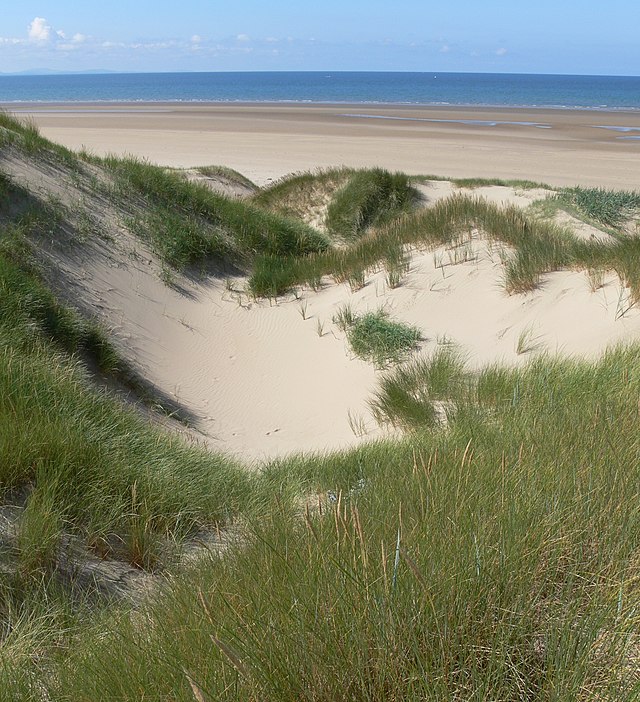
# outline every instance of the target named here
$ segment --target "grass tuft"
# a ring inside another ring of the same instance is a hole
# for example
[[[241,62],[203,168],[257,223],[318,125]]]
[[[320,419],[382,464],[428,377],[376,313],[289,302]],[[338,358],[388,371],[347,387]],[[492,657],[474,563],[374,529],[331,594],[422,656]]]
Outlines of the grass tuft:
[[[358,357],[371,362],[379,368],[385,367],[392,363],[397,363],[415,349],[422,338],[421,332],[416,328],[390,319],[388,313],[382,310],[358,316],[351,315],[351,321],[346,332],[351,349]],[[339,315],[338,319],[341,324],[346,324],[351,314],[343,310]]]

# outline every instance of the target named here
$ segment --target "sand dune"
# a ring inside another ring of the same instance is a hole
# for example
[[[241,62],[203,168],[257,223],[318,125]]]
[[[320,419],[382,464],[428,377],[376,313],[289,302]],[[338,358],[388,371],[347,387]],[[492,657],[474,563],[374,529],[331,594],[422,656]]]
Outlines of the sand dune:
[[[223,280],[201,285],[186,284],[182,293],[164,285],[149,264],[107,265],[99,257],[85,263],[81,294],[89,296],[121,342],[122,351],[153,383],[180,402],[197,418],[197,429],[216,447],[248,458],[263,459],[291,452],[342,448],[382,433],[371,418],[367,402],[376,385],[377,370],[351,355],[345,337],[331,321],[338,307],[348,302],[356,312],[385,308],[393,317],[417,325],[426,337],[420,353],[429,354],[441,344],[455,342],[475,364],[496,361],[520,364],[541,350],[594,357],[610,344],[640,334],[640,312],[634,308],[622,315],[627,295],[614,274],[606,277],[603,287],[592,293],[586,273],[560,272],[547,275],[539,289],[528,295],[506,295],[502,282],[503,270],[499,254],[479,238],[463,251],[441,249],[413,254],[410,271],[401,288],[388,289],[383,271],[371,276],[362,290],[352,293],[346,285],[329,284],[318,293],[305,289],[300,300],[291,296],[274,303],[252,301],[245,293],[230,291]],[[233,280],[233,287],[240,291],[245,281]],[[366,427],[365,437],[358,436],[361,424]]]
[[[474,365],[495,361],[520,364],[539,351],[595,356],[613,342],[639,337],[640,311],[627,305],[627,292],[614,275],[607,275],[594,293],[588,276],[581,272],[559,272],[546,275],[538,290],[526,295],[507,295],[504,289],[502,257],[508,253],[488,244],[477,232],[459,247],[412,251],[410,269],[400,288],[388,288],[383,270],[370,274],[363,289],[355,292],[328,279],[318,293],[305,289],[274,302],[253,300],[244,292],[245,280],[212,279],[200,284],[178,276],[170,287],[161,280],[161,265],[146,246],[117,224],[117,214],[106,209],[103,215],[108,232],[77,247],[50,245],[47,255],[55,260],[55,285],[72,303],[97,316],[110,330],[125,359],[164,394],[172,397],[192,415],[199,437],[216,448],[257,461],[293,452],[338,449],[382,435],[367,406],[380,371],[350,354],[347,340],[331,320],[339,307],[349,303],[356,312],[384,308],[396,318],[420,327],[424,337],[420,352],[427,355],[443,344],[456,343]],[[17,182],[26,182],[42,196],[68,197],[55,171],[10,160],[4,165]],[[539,190],[518,191],[505,187],[489,187],[471,191],[494,202],[525,206],[542,194]],[[429,182],[422,187],[425,207],[453,192],[451,182]]]

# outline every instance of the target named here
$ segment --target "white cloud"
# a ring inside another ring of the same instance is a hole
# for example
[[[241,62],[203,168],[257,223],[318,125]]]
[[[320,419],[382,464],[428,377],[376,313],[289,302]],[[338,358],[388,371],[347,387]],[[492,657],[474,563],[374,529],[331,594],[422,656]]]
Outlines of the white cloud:
[[[450,52],[450,48],[449,45],[445,44],[440,49],[440,53],[448,53]]]
[[[72,39],[73,43],[82,43],[86,42],[87,38],[87,36],[83,34],[79,33],[75,33]]]
[[[508,50],[506,48],[502,47],[495,51],[495,54],[498,56],[503,56],[507,54],[508,52]]]
[[[30,41],[41,43],[49,41],[51,33],[51,26],[48,24],[46,19],[39,17],[35,17],[28,27],[28,36]]]
[[[57,36],[63,40],[67,38],[66,35],[66,33],[62,30],[57,30],[56,33]]]
[[[195,44],[198,44],[202,42],[202,37],[199,35],[196,34],[191,37],[191,42]]]
[[[236,38],[238,42],[239,41],[242,42],[247,42],[251,41],[251,39],[249,35],[245,34],[238,34]]]

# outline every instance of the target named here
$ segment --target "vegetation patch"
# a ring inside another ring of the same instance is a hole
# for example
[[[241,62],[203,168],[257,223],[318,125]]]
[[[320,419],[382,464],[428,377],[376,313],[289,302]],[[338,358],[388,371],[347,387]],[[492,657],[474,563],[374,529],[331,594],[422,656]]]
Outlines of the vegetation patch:
[[[343,237],[348,240],[357,239],[369,228],[409,210],[416,198],[416,194],[407,176],[402,173],[391,173],[382,169],[356,171],[348,181],[336,194],[332,200],[327,211],[326,224],[328,231],[335,236]]]
[[[398,362],[407,356],[411,351],[416,349],[419,342],[422,338],[420,331],[416,328],[390,319],[388,313],[383,310],[379,310],[358,316],[348,312],[339,312],[336,318],[338,325],[346,329],[347,337],[351,348],[355,355],[374,364],[380,368]]]
[[[519,190],[544,189],[552,190],[551,186],[539,182],[528,180],[521,180],[490,178],[460,178],[456,179],[451,179],[455,187],[471,189],[490,186],[509,187]]]
[[[620,227],[629,219],[640,214],[640,193],[629,191],[615,191],[602,188],[593,188],[575,187],[562,189],[557,196],[559,200],[573,207],[583,216],[593,220],[608,227]]]
[[[329,244],[322,234],[301,222],[285,219],[259,209],[241,200],[229,198],[213,192],[203,184],[189,181],[183,175],[132,158],[126,159],[111,157],[101,162],[115,175],[120,191],[119,197],[129,197],[132,191],[144,199],[144,207],[147,211],[144,230],[150,239],[158,244],[157,252],[171,265],[180,267],[188,263],[205,262],[209,258],[225,257],[222,262],[245,266],[258,254],[270,256],[303,256],[324,251]]]
[[[303,258],[271,259],[257,257],[250,286],[255,295],[282,293],[294,284],[304,284],[319,280],[325,275],[331,275],[338,283],[358,277],[381,262],[400,262],[405,260],[407,246],[415,245],[438,246],[459,243],[477,229],[493,241],[506,244],[514,249],[514,255],[505,260],[506,269],[505,280],[508,292],[520,292],[535,288],[542,273],[563,268],[575,262],[578,255],[577,241],[569,232],[555,225],[527,217],[522,210],[515,207],[501,208],[480,198],[473,198],[463,195],[455,195],[437,203],[433,207],[415,210],[376,228],[346,248],[331,248],[318,254],[312,254]]]
[[[249,190],[256,190],[258,189],[255,183],[239,172],[229,167],[217,165],[211,165],[207,166],[202,166],[195,169],[199,174],[209,178],[220,178],[247,188]]]
[[[542,358],[523,369],[484,368],[469,382],[444,384],[454,390],[448,399],[457,406],[447,425],[414,432],[409,439],[374,443],[335,455],[295,457],[270,465],[263,474],[275,491],[265,519],[253,525],[248,542],[228,559],[208,561],[175,579],[166,593],[134,614],[116,612],[77,633],[68,647],[37,675],[50,699],[98,699],[139,700],[141,689],[149,699],[196,698],[217,700],[466,699],[614,699],[629,702],[637,697],[637,550],[640,545],[637,491],[639,472],[637,432],[640,383],[640,349],[613,350],[596,364]],[[318,496],[319,509],[298,513],[286,490],[295,485]],[[13,666],[12,677],[18,678],[26,666]]]
[[[375,417],[380,424],[388,424],[410,430],[438,426],[442,414],[439,410],[446,406],[452,397],[458,397],[469,381],[463,356],[456,348],[440,348],[431,358],[421,358],[402,365],[386,374],[380,379],[378,388],[370,404]]]
[[[337,190],[352,177],[354,170],[344,168],[299,173],[289,175],[262,189],[253,197],[253,202],[261,208],[284,217],[298,219],[308,223],[313,219],[325,220],[326,208]]]
[[[37,126],[33,120],[26,118],[17,118],[6,112],[0,110],[0,147],[11,146],[30,156],[54,161],[63,164],[74,172],[82,168],[81,161],[74,152],[59,144],[52,142],[41,135]]]

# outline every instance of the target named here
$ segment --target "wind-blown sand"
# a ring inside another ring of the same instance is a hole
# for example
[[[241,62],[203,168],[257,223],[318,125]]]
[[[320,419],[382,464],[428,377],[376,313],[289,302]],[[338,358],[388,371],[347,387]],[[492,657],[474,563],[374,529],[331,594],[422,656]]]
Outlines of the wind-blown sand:
[[[357,167],[380,166],[412,173],[457,177],[496,177],[508,179],[531,179],[557,186],[580,184],[625,189],[640,189],[640,112],[496,108],[422,107],[359,105],[211,104],[137,104],[11,105],[3,106],[34,118],[45,136],[73,148],[84,147],[98,154],[131,153],[164,165],[186,167],[219,163],[237,169],[261,185],[291,172],[341,164]]]

